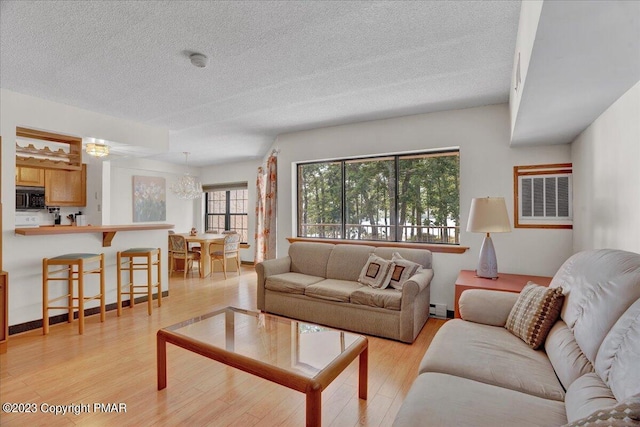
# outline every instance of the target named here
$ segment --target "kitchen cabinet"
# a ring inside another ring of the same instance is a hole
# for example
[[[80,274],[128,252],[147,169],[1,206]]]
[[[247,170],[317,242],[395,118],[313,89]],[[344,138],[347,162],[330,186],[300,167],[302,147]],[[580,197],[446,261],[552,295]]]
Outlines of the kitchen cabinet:
[[[25,167],[16,167],[16,186],[27,186],[44,187],[45,183],[45,173],[44,169],[39,168]]]
[[[8,274],[2,270],[0,273],[0,353],[5,353],[7,350],[8,328]]]
[[[44,183],[45,189],[45,204],[48,206],[58,206],[81,207],[86,206],[86,164],[82,164],[81,170],[72,170],[46,169],[44,173],[45,175]]]
[[[2,271],[2,232],[0,232],[0,353],[5,353],[7,350],[8,328],[8,274],[4,271]],[[0,149],[0,193],[2,188],[1,178],[2,158]],[[2,203],[0,202],[0,231],[2,229]],[[0,146],[2,139],[0,136]],[[0,196],[0,201],[3,200]]]

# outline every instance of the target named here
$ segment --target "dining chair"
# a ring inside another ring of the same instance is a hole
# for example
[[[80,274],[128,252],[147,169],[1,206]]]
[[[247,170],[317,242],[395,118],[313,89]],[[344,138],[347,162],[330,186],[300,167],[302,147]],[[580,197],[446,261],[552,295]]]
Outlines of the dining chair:
[[[227,278],[227,274],[226,270],[227,264],[227,259],[235,258],[237,267],[238,275],[240,275],[240,259],[239,255],[240,243],[240,235],[237,233],[232,233],[230,234],[225,234],[224,243],[222,244],[211,243],[209,248],[210,254],[211,266],[215,261],[219,261],[222,263],[222,267],[225,279]]]
[[[170,259],[170,272],[173,273],[175,266],[175,260],[180,259],[184,260],[184,278],[186,278],[187,271],[193,267],[193,262],[195,259],[198,263],[199,270],[201,271],[201,253],[188,250],[186,239],[184,236],[176,234],[169,234],[169,248],[171,256]]]

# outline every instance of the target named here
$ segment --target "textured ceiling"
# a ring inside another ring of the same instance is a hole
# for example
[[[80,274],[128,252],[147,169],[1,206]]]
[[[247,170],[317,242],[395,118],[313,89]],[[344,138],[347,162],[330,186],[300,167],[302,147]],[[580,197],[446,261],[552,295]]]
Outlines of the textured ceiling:
[[[520,6],[520,1],[325,2],[297,1],[275,2],[137,1],[2,1],[0,13],[0,87],[7,89],[170,130],[170,153],[156,157],[168,161],[183,162],[180,152],[191,151],[190,164],[199,166],[263,157],[278,134],[305,129],[412,114],[507,102]],[[187,54],[198,51],[210,57],[207,69],[191,66]]]

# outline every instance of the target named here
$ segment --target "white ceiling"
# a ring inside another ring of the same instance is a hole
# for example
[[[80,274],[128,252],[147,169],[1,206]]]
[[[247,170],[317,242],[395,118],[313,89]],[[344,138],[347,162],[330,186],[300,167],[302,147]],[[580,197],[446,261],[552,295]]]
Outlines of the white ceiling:
[[[184,162],[183,151],[191,152],[189,164],[197,166],[259,158],[265,154],[278,134],[325,126],[397,116],[507,102],[520,6],[520,1],[423,1],[419,2],[257,1],[216,2],[196,1],[1,1],[0,17],[0,87],[7,89],[170,130],[170,152],[155,158],[178,163]],[[192,52],[202,52],[210,58],[208,68],[194,68],[187,57]]]
[[[573,140],[618,98],[640,80],[640,1],[598,1],[554,0],[543,3],[521,101],[512,136],[511,146],[524,145],[569,143]]]

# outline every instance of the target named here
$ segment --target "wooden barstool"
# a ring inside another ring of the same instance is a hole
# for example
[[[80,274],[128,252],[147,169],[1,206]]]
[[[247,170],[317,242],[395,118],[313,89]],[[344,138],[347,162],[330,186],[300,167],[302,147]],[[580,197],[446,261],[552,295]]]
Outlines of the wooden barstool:
[[[129,294],[130,307],[134,308],[135,302],[134,295],[144,294],[147,295],[148,314],[152,315],[153,289],[158,288],[158,305],[160,308],[162,301],[161,274],[161,248],[133,248],[121,252],[117,252],[117,315],[120,316],[122,311],[122,271],[128,271],[129,275],[128,281],[124,286],[129,288],[123,292]],[[134,284],[134,271],[146,270],[147,274],[147,283],[138,285]],[[157,282],[153,283],[153,266],[157,266]],[[144,262],[135,262],[135,258],[145,258]],[[145,288],[145,291],[136,291],[137,288]],[[124,258],[124,268],[122,258]]]
[[[43,258],[43,335],[49,334],[49,320],[48,311],[54,309],[68,309],[68,323],[73,322],[74,314],[74,309],[78,309],[79,335],[84,333],[84,306],[86,301],[100,299],[100,321],[104,322],[106,313],[105,304],[104,254],[82,253],[70,253],[51,258]],[[84,279],[85,274],[100,274],[100,292],[92,296],[85,296]],[[49,300],[49,281],[67,281],[67,294]],[[50,304],[66,298],[67,306],[51,306]],[[99,262],[99,267],[85,270],[85,265],[94,262]],[[50,277],[51,274],[61,273],[66,272],[66,277]],[[49,266],[65,266],[63,268],[49,272]],[[75,296],[75,289],[74,282],[77,282],[77,296]]]

